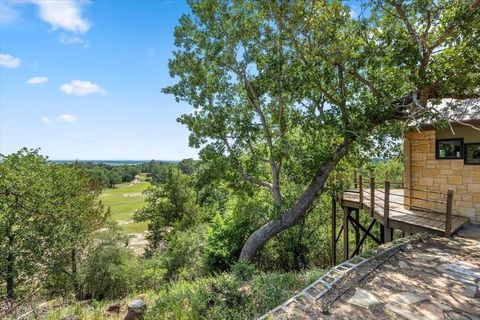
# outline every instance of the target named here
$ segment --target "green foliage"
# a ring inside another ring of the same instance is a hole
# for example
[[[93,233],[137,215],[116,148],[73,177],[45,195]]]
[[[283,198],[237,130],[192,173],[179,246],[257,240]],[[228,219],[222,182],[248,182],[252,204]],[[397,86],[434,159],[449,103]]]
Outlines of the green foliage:
[[[189,158],[190,159],[184,159],[180,161],[178,165],[180,170],[185,174],[189,175],[193,174],[196,169],[196,163],[193,159]]]
[[[322,270],[314,270],[306,273],[257,273],[252,276],[250,281],[245,282],[243,277],[239,278],[231,274],[222,274],[208,278],[200,278],[194,281],[179,281],[157,292],[158,296],[153,305],[147,312],[146,319],[250,319],[258,317],[286,300],[296,292],[309,284],[322,275]]]
[[[164,251],[146,260],[146,266],[143,275],[146,287],[152,287],[156,288],[168,281],[182,279],[187,280],[191,280],[205,275],[204,255],[205,239],[205,225],[200,224],[184,231],[178,231],[167,237]]]
[[[140,265],[135,255],[124,246],[114,243],[97,246],[87,254],[81,266],[80,280],[84,296],[93,299],[110,299],[123,297],[130,293],[139,282],[141,273]]]
[[[236,262],[236,264],[232,266],[232,272],[236,278],[243,281],[247,281],[251,280],[255,273],[257,272],[255,266],[247,261],[243,260]]]
[[[149,243],[147,254],[151,255],[159,248],[167,233],[179,230],[184,230],[192,225],[201,221],[202,219],[200,208],[196,202],[195,192],[192,188],[192,178],[184,174],[176,167],[169,167],[168,172],[167,179],[165,183],[153,186],[146,190],[147,200],[146,206],[136,212],[134,218],[136,222],[143,221],[147,221],[149,232],[147,236]]]
[[[84,168],[87,173],[92,180],[99,186],[105,188],[114,188],[118,184],[125,182],[131,182],[138,175],[142,172],[142,165],[109,165],[101,163],[89,163],[75,162],[73,166]]]
[[[161,184],[165,183],[168,179],[168,171],[170,167],[174,167],[175,165],[174,163],[162,162],[154,161],[156,160],[151,160],[150,162],[142,164],[142,172],[148,173],[148,175],[153,183],[160,184]]]
[[[259,202],[252,199],[242,198],[235,199],[231,204],[232,208],[228,209],[224,215],[219,214],[214,217],[208,229],[206,240],[205,256],[207,268],[213,272],[219,270],[227,270],[238,258],[241,249],[246,239],[259,225],[258,212],[262,212],[262,206]]]
[[[23,283],[27,279],[34,277],[42,279],[56,279],[52,282],[46,281],[45,285],[51,289],[56,290],[54,283],[61,284],[62,290],[79,293],[77,278],[78,274],[77,265],[79,259],[92,237],[94,231],[102,227],[107,218],[104,207],[96,201],[99,191],[80,167],[51,164],[35,150],[22,149],[16,153],[6,156],[0,164],[0,188],[1,192],[0,205],[0,272],[2,283],[6,283],[6,293],[9,298],[14,298],[16,289],[22,290],[25,284],[28,291],[31,284]],[[65,274],[69,277],[50,277],[59,273]],[[69,290],[64,290],[67,283]]]

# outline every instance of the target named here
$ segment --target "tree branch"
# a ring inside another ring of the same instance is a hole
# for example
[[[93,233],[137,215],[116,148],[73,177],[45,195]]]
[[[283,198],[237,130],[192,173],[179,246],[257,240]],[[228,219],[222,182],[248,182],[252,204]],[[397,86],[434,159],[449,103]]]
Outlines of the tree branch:
[[[372,82],[368,80],[364,77],[359,74],[356,70],[352,69],[350,69],[349,71],[348,69],[348,74],[352,76],[354,78],[366,85],[376,97],[382,97],[382,95],[378,89],[374,86]]]
[[[422,44],[418,35],[412,26],[404,10],[402,3],[402,1],[396,2],[397,1],[388,0],[387,2],[393,6],[394,6],[400,18],[404,24],[412,40],[416,43],[422,48]]]
[[[253,184],[267,189],[271,191],[273,186],[269,183],[251,176],[246,172],[241,164],[241,163],[235,155],[226,137],[223,137],[223,141],[230,155],[234,162],[237,167],[238,172],[244,177],[244,179]]]

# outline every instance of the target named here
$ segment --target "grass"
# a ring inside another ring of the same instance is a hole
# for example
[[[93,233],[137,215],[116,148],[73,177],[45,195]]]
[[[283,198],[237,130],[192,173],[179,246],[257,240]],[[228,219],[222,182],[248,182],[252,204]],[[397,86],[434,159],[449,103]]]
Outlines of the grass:
[[[150,183],[144,180],[144,175],[137,184],[133,185],[130,183],[123,183],[118,185],[113,189],[106,189],[100,197],[103,204],[110,207],[112,215],[112,220],[123,222],[131,221],[133,220],[133,216],[136,210],[144,206],[145,202],[145,196],[141,193],[150,186]],[[125,233],[142,233],[146,230],[147,224],[146,222],[138,223],[121,224],[120,226]]]
[[[324,274],[324,270],[318,269],[314,269],[298,273],[288,272],[257,273],[250,279],[246,281],[238,278],[232,273],[219,274],[213,277],[198,278],[192,281],[186,281],[182,280],[165,285],[155,290],[138,290],[136,294],[132,293],[123,299],[81,302],[72,302],[52,310],[45,316],[46,320],[60,319],[68,315],[77,315],[86,320],[99,320],[107,318],[103,310],[111,303],[118,303],[122,304],[122,310],[118,316],[108,316],[109,319],[121,319],[126,310],[126,304],[130,301],[137,298],[139,293],[144,294],[147,305],[147,311],[145,315],[145,320],[167,319],[184,320],[207,319],[213,320],[228,319],[237,320],[254,319],[262,315],[290,298]]]

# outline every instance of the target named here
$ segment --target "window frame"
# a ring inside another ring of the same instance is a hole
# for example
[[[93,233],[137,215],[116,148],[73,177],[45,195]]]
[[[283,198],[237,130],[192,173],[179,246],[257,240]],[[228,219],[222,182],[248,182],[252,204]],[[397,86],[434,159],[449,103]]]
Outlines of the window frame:
[[[450,139],[437,139],[436,141],[436,145],[435,156],[437,160],[462,160],[462,158],[465,162],[464,138],[452,138]],[[440,151],[439,146],[440,148],[440,143],[445,141],[460,141],[460,149],[461,153],[460,157],[440,157]]]
[[[480,165],[480,162],[476,163],[469,163],[468,160],[468,149],[467,149],[469,145],[476,145],[480,146],[480,142],[476,142],[472,143],[465,143],[464,146],[464,164],[467,165]]]

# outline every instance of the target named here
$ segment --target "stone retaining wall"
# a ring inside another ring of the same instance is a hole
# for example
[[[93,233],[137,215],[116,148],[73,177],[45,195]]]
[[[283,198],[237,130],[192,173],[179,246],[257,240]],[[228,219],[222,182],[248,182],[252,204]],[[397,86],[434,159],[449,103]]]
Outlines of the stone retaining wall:
[[[269,320],[289,318],[295,309],[301,309],[317,302],[334,288],[335,284],[348,274],[377,256],[396,249],[411,242],[427,236],[423,234],[416,235],[399,239],[380,246],[369,253],[365,253],[354,257],[334,267],[316,281],[304,289],[296,295],[282,304],[278,306],[261,317],[257,320]]]

